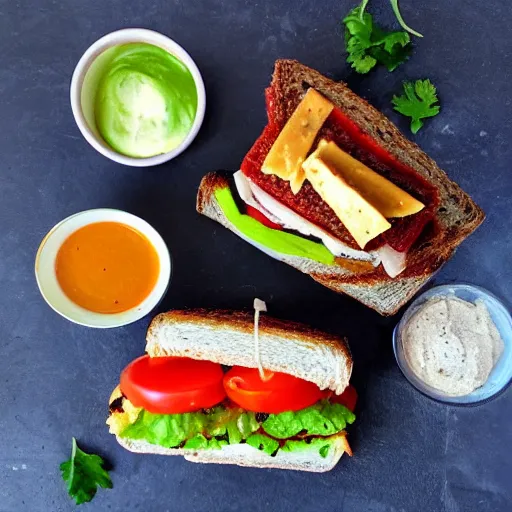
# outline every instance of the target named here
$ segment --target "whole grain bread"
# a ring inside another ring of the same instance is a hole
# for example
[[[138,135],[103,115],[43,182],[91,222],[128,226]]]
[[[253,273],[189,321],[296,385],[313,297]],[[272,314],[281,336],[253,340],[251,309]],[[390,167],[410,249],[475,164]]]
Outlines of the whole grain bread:
[[[170,448],[166,448],[143,441],[126,439],[116,436],[118,443],[126,449],[136,453],[167,455],[183,455],[185,459],[192,462],[203,463],[232,464],[246,467],[271,468],[315,472],[325,472],[333,469],[345,451],[351,455],[350,447],[347,441],[345,431],[325,439],[330,449],[325,457],[320,456],[318,449],[313,447],[294,452],[284,452],[280,450],[275,456],[268,455],[246,444],[228,445],[218,450],[190,450]]]
[[[291,115],[309,87],[313,87],[328,98],[366,134],[397,160],[410,167],[438,190],[440,201],[436,213],[436,226],[424,233],[407,254],[407,266],[404,272],[395,278],[390,278],[380,266],[364,273],[351,271],[340,265],[328,266],[303,258],[282,254],[260,246],[241,234],[225,216],[214,196],[215,189],[231,186],[226,177],[216,174],[208,174],[201,182],[197,199],[197,211],[219,222],[271,256],[300,270],[325,286],[337,292],[348,294],[383,315],[391,315],[397,312],[432,276],[452,255],[459,244],[484,221],[484,213],[462,189],[448,178],[443,170],[415,144],[408,140],[389,119],[352,91],[342,82],[336,82],[325,77],[318,72],[293,60],[277,60],[275,66],[271,87],[275,96],[271,111],[274,118],[268,122],[281,123]]]
[[[157,315],[150,324],[147,335],[146,351],[151,357],[164,356],[178,356],[201,360],[208,360],[230,366],[237,365],[256,369],[257,364],[254,354],[254,331],[253,314],[236,311],[195,309],[193,310],[177,310]],[[260,356],[262,365],[267,370],[287,373],[315,383],[322,389],[328,389],[341,394],[349,383],[353,365],[351,355],[345,339],[319,331],[298,323],[274,319],[263,313],[259,321]]]

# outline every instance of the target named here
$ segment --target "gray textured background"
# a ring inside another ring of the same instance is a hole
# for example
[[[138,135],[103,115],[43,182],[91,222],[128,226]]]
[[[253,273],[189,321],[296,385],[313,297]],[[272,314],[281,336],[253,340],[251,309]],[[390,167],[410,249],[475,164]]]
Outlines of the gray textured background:
[[[194,213],[195,191],[202,175],[211,169],[235,169],[265,124],[263,92],[277,57],[294,57],[333,77],[346,79],[352,87],[406,129],[408,123],[390,110],[390,100],[404,78],[430,77],[439,88],[443,111],[414,138],[487,211],[488,219],[438,275],[435,282],[469,281],[488,287],[510,304],[512,300],[510,255],[512,251],[511,164],[511,3],[500,0],[402,1],[402,11],[411,25],[425,33],[410,62],[391,74],[382,69],[363,78],[352,75],[345,65],[339,20],[354,3],[344,0],[253,1],[161,0],[151,1],[103,0],[0,1],[0,511],[72,511],[57,465],[69,456],[71,437],[76,436],[83,447],[102,454],[113,464],[114,490],[101,492],[82,510],[198,511],[251,511],[396,512],[472,511],[508,512],[512,509],[511,415],[512,395],[510,391],[492,403],[473,409],[448,408],[425,399],[410,387],[397,368],[391,351],[390,332],[397,319],[384,319],[347,298],[338,296],[288,267],[270,259],[214,223]],[[39,295],[33,275],[34,255],[41,238],[57,222],[74,212],[95,207],[117,207],[142,216],[160,231],[170,247],[175,263],[173,283],[161,309],[190,306],[250,307],[254,295],[266,300],[273,315],[297,319],[349,336],[355,359],[354,380],[360,394],[357,422],[350,431],[355,457],[345,457],[333,472],[323,475],[196,465],[177,458],[138,456],[121,450],[105,426],[108,397],[123,367],[143,350],[147,318],[129,327],[101,332],[75,326],[54,314]],[[98,38],[111,30],[136,26],[154,29],[174,38],[190,52],[204,75],[208,96],[207,118],[196,142],[181,158],[155,169],[131,169],[109,162],[86,144],[74,123],[68,99],[70,76],[83,51]],[[371,9],[382,24],[395,26],[387,1],[371,1]]]

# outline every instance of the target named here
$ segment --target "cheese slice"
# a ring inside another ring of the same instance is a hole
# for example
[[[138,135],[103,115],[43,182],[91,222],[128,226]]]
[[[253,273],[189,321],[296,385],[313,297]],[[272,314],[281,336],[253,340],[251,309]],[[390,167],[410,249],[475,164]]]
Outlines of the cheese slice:
[[[305,175],[302,169],[302,165],[308,154],[321,127],[334,108],[332,103],[314,89],[310,88],[289,119],[271,148],[262,165],[262,172],[266,174],[272,174],[290,182],[291,188],[294,194],[298,193],[305,180]]]
[[[386,218],[403,217],[417,213],[426,206],[391,182],[342,150],[335,143],[321,140],[313,155],[323,161],[328,165],[335,168],[348,184],[354,188]]]
[[[118,435],[129,425],[134,423],[137,419],[142,408],[134,406],[126,397],[123,401],[123,412],[114,411],[108,418],[105,424],[109,425],[109,432],[113,434]]]
[[[359,193],[356,189],[349,185],[342,175],[331,165],[319,158],[314,153],[302,164],[306,177],[320,197],[330,206],[362,249],[367,243],[391,227],[391,225],[382,214]]]

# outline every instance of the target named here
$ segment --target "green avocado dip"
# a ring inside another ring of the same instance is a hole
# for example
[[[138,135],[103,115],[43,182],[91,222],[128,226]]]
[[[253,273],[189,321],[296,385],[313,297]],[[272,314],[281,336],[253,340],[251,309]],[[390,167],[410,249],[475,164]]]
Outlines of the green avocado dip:
[[[106,142],[115,150],[125,155],[140,158],[149,157],[168,152],[180,145],[190,131],[196,116],[198,97],[194,79],[189,69],[177,58],[162,48],[146,43],[132,43],[111,48],[102,54],[102,73],[98,83],[94,105],[94,114],[97,129]]]
[[[249,216],[240,213],[229,188],[215,190],[215,197],[219,205],[226,217],[236,228],[241,234],[260,245],[282,254],[307,258],[328,265],[334,264],[335,259],[332,253],[322,244],[286,232],[273,229],[266,226]]]

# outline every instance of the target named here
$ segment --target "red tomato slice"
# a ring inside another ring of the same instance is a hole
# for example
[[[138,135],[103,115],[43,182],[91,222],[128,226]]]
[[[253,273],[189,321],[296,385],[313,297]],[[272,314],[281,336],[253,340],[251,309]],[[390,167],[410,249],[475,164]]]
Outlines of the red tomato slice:
[[[128,365],[121,374],[120,387],[123,394],[137,407],[142,407],[151,413],[172,414],[191,412],[204,408],[212,407],[222,401],[226,396],[222,382],[223,374],[221,365],[208,361],[200,361],[187,358],[175,357],[159,357],[151,358],[146,355],[135,360]]]
[[[332,394],[330,401],[334,403],[338,403],[346,407],[353,412],[355,408],[357,402],[358,396],[357,392],[353,386],[349,384],[342,394],[338,395]]]
[[[246,213],[253,218],[262,224],[272,229],[279,230],[284,229],[280,225],[275,223],[269,219],[262,213],[257,209],[249,205],[246,205]]]
[[[257,369],[234,366],[224,376],[224,387],[229,398],[243,408],[250,411],[268,413],[279,413],[287,411],[296,411],[310,406],[329,395],[330,391],[322,391],[315,384],[284,373],[278,373],[266,372],[268,379],[262,380]]]

